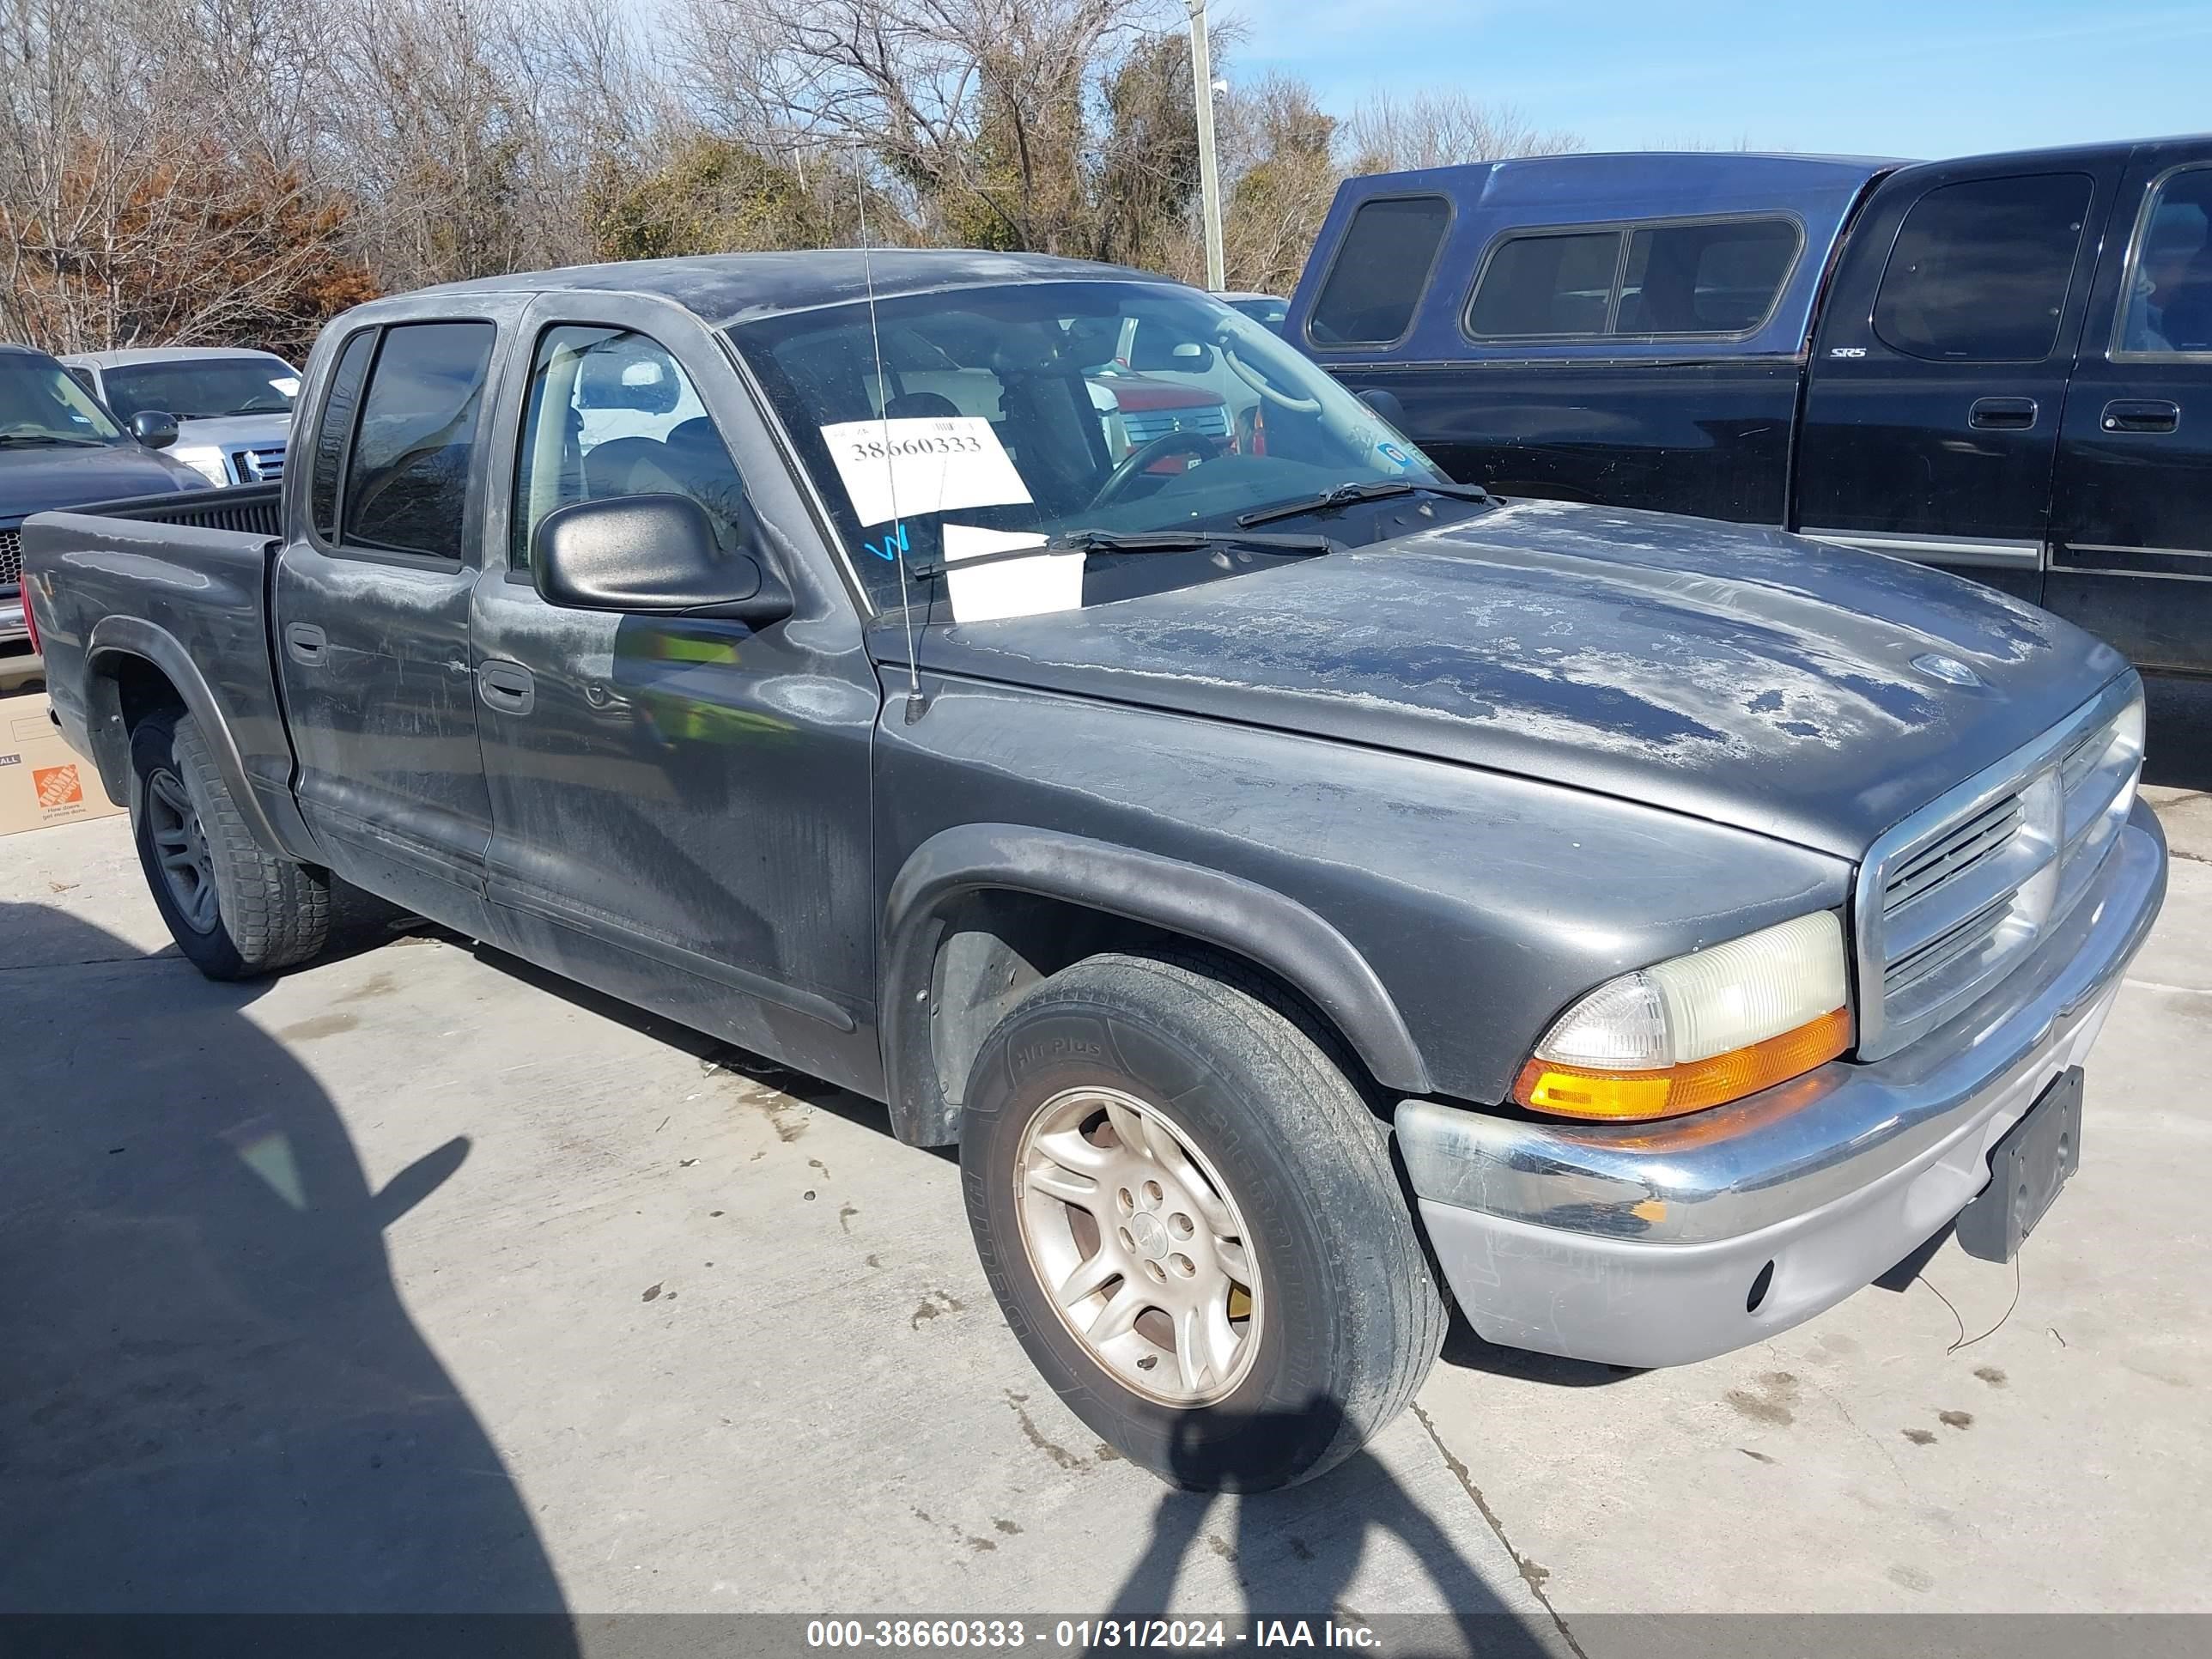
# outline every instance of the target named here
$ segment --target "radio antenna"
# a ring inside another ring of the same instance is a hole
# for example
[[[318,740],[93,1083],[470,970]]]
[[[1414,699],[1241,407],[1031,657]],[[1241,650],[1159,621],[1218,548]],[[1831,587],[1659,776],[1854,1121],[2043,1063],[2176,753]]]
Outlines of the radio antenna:
[[[905,719],[909,725],[920,717],[924,700],[919,679],[918,653],[907,564],[907,538],[896,498],[895,460],[891,453],[888,423],[889,382],[884,366],[866,205],[865,166],[856,161],[855,176],[859,225],[878,404],[878,414],[886,475],[887,500],[891,510],[891,533],[885,538],[886,550],[891,550],[898,577],[909,672],[909,684]]]

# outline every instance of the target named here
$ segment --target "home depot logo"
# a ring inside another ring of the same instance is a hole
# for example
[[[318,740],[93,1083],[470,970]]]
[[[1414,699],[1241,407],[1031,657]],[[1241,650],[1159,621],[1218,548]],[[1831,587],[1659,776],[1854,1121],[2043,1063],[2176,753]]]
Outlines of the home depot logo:
[[[77,766],[72,763],[52,768],[33,768],[32,775],[38,810],[47,811],[83,804],[84,797]]]

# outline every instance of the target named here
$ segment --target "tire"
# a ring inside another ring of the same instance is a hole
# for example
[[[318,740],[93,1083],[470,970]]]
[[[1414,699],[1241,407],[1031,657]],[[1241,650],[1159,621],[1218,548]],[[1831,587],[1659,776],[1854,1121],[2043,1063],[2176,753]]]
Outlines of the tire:
[[[1347,1457],[1409,1404],[1442,1346],[1447,1315],[1390,1160],[1386,1133],[1355,1086],[1286,1013],[1255,994],[1183,963],[1109,954],[1076,963],[1032,989],[986,1039],[968,1088],[961,1145],[963,1194],[982,1266],[1007,1322],[1038,1370],[1073,1411],[1115,1450],[1178,1486],[1261,1492],[1307,1480]]]
[[[180,951],[210,978],[224,981],[252,978],[307,962],[323,950],[330,927],[330,886],[325,872],[266,853],[254,842],[192,716],[167,710],[143,718],[131,731],[132,793],[131,804],[134,840],[153,898]]]

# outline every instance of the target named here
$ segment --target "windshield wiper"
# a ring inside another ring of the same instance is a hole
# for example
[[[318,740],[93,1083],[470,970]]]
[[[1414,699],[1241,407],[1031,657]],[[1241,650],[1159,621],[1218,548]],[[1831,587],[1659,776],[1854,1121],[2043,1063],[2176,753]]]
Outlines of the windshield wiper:
[[[1348,482],[1321,494],[1239,514],[1237,524],[1249,526],[1318,512],[1338,510],[1366,501],[1421,491],[1468,501],[1486,501],[1493,499],[1481,486],[1402,479]]]
[[[1315,556],[1335,550],[1340,544],[1324,536],[1212,531],[1173,531],[1121,533],[1084,529],[1035,545],[1005,550],[952,561],[931,561],[913,567],[908,574],[920,580],[940,577],[949,569],[976,568],[1003,562],[1070,552],[1090,554],[1137,554],[1186,552],[1215,548],[1259,552],[1280,556]]]
[[[102,441],[67,434],[10,432],[0,434],[0,446],[107,447]]]

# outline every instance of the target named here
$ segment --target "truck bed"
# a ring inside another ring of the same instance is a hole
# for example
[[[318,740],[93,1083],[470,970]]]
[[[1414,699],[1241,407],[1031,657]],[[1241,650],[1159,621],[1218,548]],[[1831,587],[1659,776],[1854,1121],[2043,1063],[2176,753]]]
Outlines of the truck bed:
[[[135,696],[158,695],[155,669],[197,714],[224,768],[280,825],[297,822],[289,792],[294,761],[282,715],[272,658],[268,600],[270,561],[279,544],[279,484],[143,497],[33,516],[22,527],[26,592],[35,605],[55,715],[72,744],[94,759],[110,799],[127,802],[130,773],[125,711]]]

